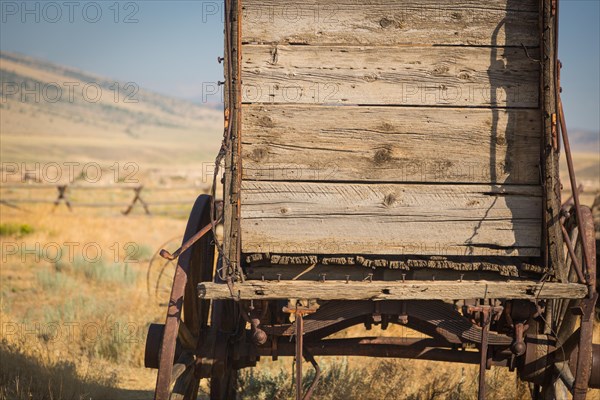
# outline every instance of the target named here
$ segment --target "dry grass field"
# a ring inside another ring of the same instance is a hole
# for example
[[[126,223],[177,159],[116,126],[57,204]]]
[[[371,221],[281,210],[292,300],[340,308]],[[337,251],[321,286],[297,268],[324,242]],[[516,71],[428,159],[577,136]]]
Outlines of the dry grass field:
[[[2,349],[2,380],[0,397],[7,398],[46,398],[121,398],[126,399],[149,398],[155,374],[143,368],[143,344],[148,323],[164,319],[164,310],[154,296],[149,296],[146,289],[146,273],[149,258],[165,239],[185,229],[185,220],[132,214],[127,217],[102,213],[91,216],[88,211],[69,212],[65,210],[52,213],[50,207],[40,206],[23,211],[2,209],[2,227],[19,227],[17,233],[4,232],[2,238]]]

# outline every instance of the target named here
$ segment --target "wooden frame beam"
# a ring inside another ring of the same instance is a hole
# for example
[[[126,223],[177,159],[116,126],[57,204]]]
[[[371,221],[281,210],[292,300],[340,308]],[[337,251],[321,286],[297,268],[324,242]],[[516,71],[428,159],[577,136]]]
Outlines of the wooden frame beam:
[[[473,299],[541,299],[562,298],[566,299],[583,298],[587,295],[587,287],[581,284],[569,283],[522,281],[505,282],[487,281],[400,281],[392,282],[386,281],[358,282],[334,281],[317,282],[313,281],[247,281],[243,283],[236,283],[233,288],[233,294],[242,300],[268,300],[298,298],[305,298],[325,300],[450,300]],[[198,285],[198,296],[203,299],[231,299],[231,293],[227,285],[218,283],[205,282]]]

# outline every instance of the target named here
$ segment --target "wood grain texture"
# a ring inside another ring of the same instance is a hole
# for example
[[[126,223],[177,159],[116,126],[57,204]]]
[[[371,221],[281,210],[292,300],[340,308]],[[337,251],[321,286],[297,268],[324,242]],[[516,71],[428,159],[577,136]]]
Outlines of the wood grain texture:
[[[224,207],[224,229],[223,252],[232,267],[236,269],[239,267],[240,248],[239,241],[239,221],[240,215],[239,198],[241,175],[239,168],[239,163],[241,151],[241,143],[239,139],[241,130],[241,86],[239,77],[241,73],[241,37],[239,19],[232,18],[225,23],[226,29],[230,29],[230,36],[229,41],[231,49],[227,46],[227,35],[225,36],[224,67],[225,84],[224,91],[225,102],[224,119],[226,125],[231,127],[227,140],[228,144],[224,158],[224,183],[223,187]],[[241,11],[241,4],[239,0],[230,0],[231,12],[227,11],[225,15],[238,15]],[[227,67],[230,62],[231,68]]]
[[[363,282],[328,281],[324,282],[294,281],[248,281],[241,283],[236,283],[233,290],[242,300],[257,299],[267,300],[276,299],[304,298],[326,300],[451,300],[474,299],[539,299],[562,298],[584,298],[587,294],[587,289],[585,285],[570,283],[559,283],[551,282],[539,283],[532,281],[498,282],[492,281],[475,281],[451,282],[447,281]],[[205,282],[198,285],[198,296],[203,299],[231,299],[231,293],[226,284]]]
[[[560,145],[557,140],[560,134],[556,125],[553,120],[558,114],[556,98],[557,94],[556,78],[558,73],[555,62],[557,56],[556,51],[556,14],[551,0],[542,0],[542,7],[543,26],[542,35],[542,44],[544,48],[542,60],[541,89],[541,98],[543,114],[543,137],[544,142],[542,158],[544,161],[542,165],[544,196],[545,196],[543,229],[545,234],[545,251],[544,258],[546,265],[552,267],[558,277],[562,280],[568,279],[568,272],[566,268],[564,252],[564,245],[560,220],[561,200],[561,191],[562,185],[560,181],[559,165],[560,155]]]
[[[452,106],[538,107],[539,77],[539,63],[527,57],[523,48],[404,47],[309,46],[288,46],[244,45],[243,49],[242,72],[242,102],[248,103],[354,104]],[[538,50],[530,50],[531,57],[538,57]]]
[[[364,184],[313,182],[282,182],[242,181],[242,252],[247,253],[317,254],[462,255],[535,256],[540,255],[541,189],[535,186],[452,185],[402,184]]]
[[[445,109],[353,106],[344,107],[292,105],[243,105],[242,158],[244,179],[259,180],[422,182],[505,183],[539,184],[539,166],[541,131],[541,116],[538,110]]]
[[[518,46],[539,46],[537,0],[481,0],[448,2],[443,0],[407,0],[400,2],[392,0],[345,0],[341,1],[325,0],[282,1],[274,0],[246,0],[243,4],[243,41],[258,43],[334,44],[380,45],[419,44]]]

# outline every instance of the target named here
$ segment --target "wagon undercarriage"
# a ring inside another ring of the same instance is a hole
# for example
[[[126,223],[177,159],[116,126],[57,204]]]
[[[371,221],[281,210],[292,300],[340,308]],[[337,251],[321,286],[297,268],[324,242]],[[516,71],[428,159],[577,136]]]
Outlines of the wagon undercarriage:
[[[520,379],[534,384],[533,392],[560,399],[571,393],[578,399],[584,399],[588,388],[600,388],[600,345],[591,345],[596,291],[590,298],[587,284],[508,279],[503,281],[469,280],[464,272],[429,270],[430,280],[417,280],[402,270],[381,270],[347,266],[313,265],[300,269],[302,275],[293,281],[284,268],[269,266],[248,268],[245,282],[223,282],[217,274],[214,282],[197,276],[213,272],[209,260],[212,240],[208,223],[204,229],[188,229],[187,240],[194,231],[206,232],[191,247],[190,258],[180,256],[178,270],[197,277],[186,283],[182,273],[173,285],[194,292],[202,320],[192,315],[177,326],[181,311],[181,302],[172,297],[167,325],[153,325],[150,329],[146,353],[146,366],[160,369],[157,398],[161,398],[161,387],[166,398],[192,399],[200,378],[211,378],[211,396],[217,399],[234,397],[236,370],[255,365],[263,357],[293,356],[310,362],[317,371],[307,392],[298,395],[306,399],[318,383],[320,370],[314,356],[360,356],[404,358],[480,365],[480,382],[485,382],[485,371],[494,365],[518,371]],[[391,325],[401,325],[423,334],[420,338],[390,337],[329,338],[332,334],[355,325],[363,325],[368,331],[375,325],[384,330]],[[208,218],[210,199],[202,195],[195,206],[189,223],[197,225]],[[173,366],[159,360],[168,343],[173,345]],[[587,237],[592,238],[594,233],[589,209],[583,208]],[[302,389],[302,362],[297,362],[296,387]],[[595,268],[585,274],[590,281],[595,282]],[[595,255],[594,241],[589,240],[589,254]],[[480,383],[480,398],[485,398],[485,386]],[[569,276],[576,279],[577,273],[573,264]],[[571,237],[577,237],[576,226],[571,226]],[[223,267],[220,260],[215,271]],[[581,249],[577,241],[574,247]]]

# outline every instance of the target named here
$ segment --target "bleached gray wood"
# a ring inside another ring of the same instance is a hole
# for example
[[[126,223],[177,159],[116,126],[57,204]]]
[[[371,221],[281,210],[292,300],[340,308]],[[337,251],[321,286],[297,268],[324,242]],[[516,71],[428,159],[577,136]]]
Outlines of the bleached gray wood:
[[[456,106],[538,107],[539,77],[539,63],[528,58],[523,48],[440,47],[292,46],[246,45],[243,49],[242,70],[242,102],[249,103],[350,104]],[[538,50],[530,50],[530,56],[538,58]]]
[[[368,1],[354,0],[313,0],[291,1],[269,0],[246,0],[243,4],[243,41],[261,43],[387,45],[404,44],[421,44],[519,46],[538,46],[538,2],[534,0],[488,0],[458,1],[430,0],[407,0],[400,2],[393,0],[372,0]]]
[[[540,254],[541,215],[541,189],[536,186],[522,186],[415,184],[357,184],[351,183],[242,181],[242,252],[247,253],[315,254],[464,255],[536,256]]]
[[[238,78],[241,73],[241,36],[240,27],[238,23],[239,19],[235,17],[241,10],[240,0],[233,0],[229,3],[231,7],[231,18],[228,24],[231,30],[230,35],[231,54],[229,54],[227,43],[227,36],[225,37],[224,66],[225,85],[224,90],[225,104],[224,117],[226,126],[231,125],[231,134],[227,140],[229,144],[224,157],[224,169],[223,173],[224,183],[223,187],[224,209],[224,224],[223,253],[231,266],[237,270],[239,266],[240,249],[239,240],[239,221],[240,209],[239,198],[241,175],[239,167],[240,158],[241,106],[241,84]],[[231,57],[231,76],[229,76],[228,57]]]
[[[561,184],[559,168],[560,152],[559,139],[560,135],[557,125],[557,118],[558,114],[556,92],[556,77],[559,72],[556,68],[556,20],[559,16],[555,13],[553,0],[543,0],[542,5],[542,31],[540,32],[544,49],[541,59],[542,68],[541,89],[541,99],[543,114],[543,164],[542,168],[543,174],[543,185],[545,197],[543,230],[545,234],[544,241],[544,261],[556,271],[556,275],[563,279],[569,275],[564,260],[564,244],[560,220],[561,204]]]
[[[444,108],[346,107],[292,105],[244,105],[243,109],[242,156],[244,179],[263,180],[422,182],[506,183],[539,184],[539,167],[541,131],[541,116],[538,110],[509,110]]]
[[[248,280],[243,283],[235,283],[233,293],[243,300],[257,299],[266,300],[299,298],[304,299],[337,300],[451,300],[474,299],[540,299],[563,298],[584,298],[587,294],[587,287],[583,284],[524,281],[506,282],[484,281],[450,281],[362,282],[328,281],[324,282],[308,281],[256,281]],[[231,299],[231,293],[227,285],[219,283],[205,282],[198,285],[198,296],[203,299]]]

